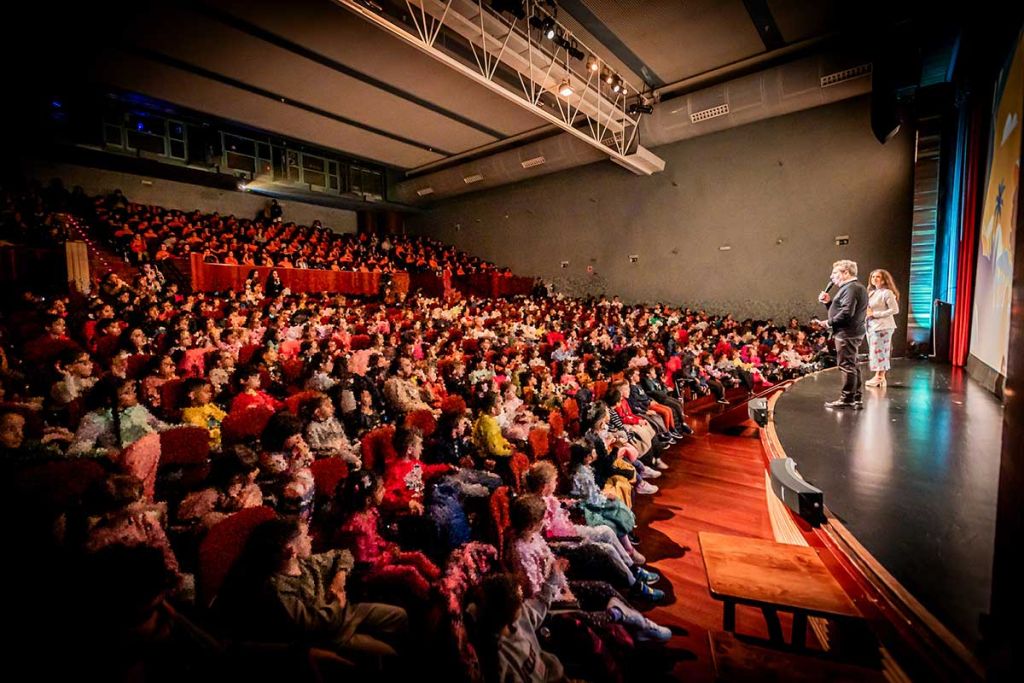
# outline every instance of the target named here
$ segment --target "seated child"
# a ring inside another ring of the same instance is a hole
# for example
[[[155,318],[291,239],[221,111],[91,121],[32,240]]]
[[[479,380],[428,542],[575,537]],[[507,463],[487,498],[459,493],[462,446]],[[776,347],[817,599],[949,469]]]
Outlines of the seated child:
[[[213,396],[213,386],[208,380],[201,378],[190,378],[185,381],[183,391],[190,405],[182,410],[182,422],[206,428],[210,436],[210,446],[212,450],[219,451],[221,446],[221,423],[228,414],[212,402]]]

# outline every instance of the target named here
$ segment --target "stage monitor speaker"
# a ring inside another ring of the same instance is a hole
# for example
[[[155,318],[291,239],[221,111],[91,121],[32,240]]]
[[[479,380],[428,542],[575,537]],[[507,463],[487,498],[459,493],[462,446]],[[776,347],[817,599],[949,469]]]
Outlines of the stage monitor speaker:
[[[748,403],[748,415],[750,419],[762,428],[768,425],[768,400],[765,398],[753,398]]]
[[[770,466],[770,477],[773,493],[789,508],[813,526],[821,524],[824,520],[823,494],[821,490],[812,486],[802,479],[797,472],[795,463],[791,458],[771,459]]]
[[[934,303],[932,336],[933,346],[932,352],[935,360],[947,363],[951,361],[951,327],[952,307],[950,303],[936,299]]]

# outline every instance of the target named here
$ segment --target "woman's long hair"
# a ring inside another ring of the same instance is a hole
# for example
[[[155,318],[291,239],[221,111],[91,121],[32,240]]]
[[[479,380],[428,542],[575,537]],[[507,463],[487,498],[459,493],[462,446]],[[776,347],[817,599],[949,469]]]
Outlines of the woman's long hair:
[[[876,287],[871,282],[875,275],[877,274],[881,276],[883,283],[883,287],[891,291],[898,301],[900,297],[900,293],[894,282],[892,275],[886,269],[877,269],[872,271],[869,277],[869,285],[868,289],[869,293],[875,291]]]

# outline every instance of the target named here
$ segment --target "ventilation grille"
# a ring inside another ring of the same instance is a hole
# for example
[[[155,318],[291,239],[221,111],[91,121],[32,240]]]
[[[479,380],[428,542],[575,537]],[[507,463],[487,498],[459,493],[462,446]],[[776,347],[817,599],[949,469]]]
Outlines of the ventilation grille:
[[[463,178],[463,182],[468,185],[468,184],[472,184],[483,180],[483,176],[480,174],[472,174],[474,175],[467,176]]]
[[[723,104],[694,113],[690,115],[691,122],[696,123],[729,114],[729,104]]]
[[[823,76],[820,80],[820,84],[822,88],[828,87],[870,74],[872,70],[872,65],[868,63]]]
[[[547,161],[544,156],[540,156],[529,159],[519,162],[523,169],[532,168],[543,164]]]
[[[416,194],[419,196],[426,196],[434,193],[434,189],[431,187],[424,187],[416,190]]]

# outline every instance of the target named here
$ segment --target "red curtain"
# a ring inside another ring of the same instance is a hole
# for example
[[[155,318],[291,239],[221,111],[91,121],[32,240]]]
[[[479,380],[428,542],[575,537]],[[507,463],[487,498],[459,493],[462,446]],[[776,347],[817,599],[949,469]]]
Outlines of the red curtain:
[[[987,114],[980,108],[975,109],[970,126],[964,184],[964,197],[961,221],[962,231],[958,252],[956,299],[953,315],[951,334],[951,359],[954,366],[965,367],[969,353],[970,331],[972,322],[973,294],[978,234],[978,212],[977,203],[984,176],[982,165],[984,161],[981,134],[983,129],[982,118]]]

